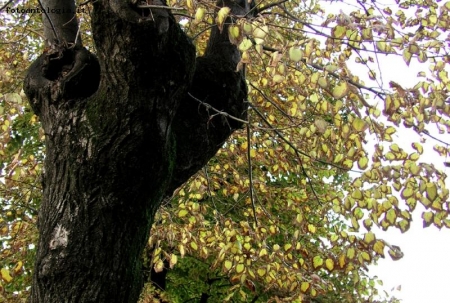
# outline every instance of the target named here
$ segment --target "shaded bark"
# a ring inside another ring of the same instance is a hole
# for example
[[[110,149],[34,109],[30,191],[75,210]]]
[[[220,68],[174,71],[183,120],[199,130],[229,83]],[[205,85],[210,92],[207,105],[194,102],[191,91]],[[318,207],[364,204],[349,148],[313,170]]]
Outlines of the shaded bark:
[[[191,98],[189,94],[242,119],[245,113],[246,86],[242,73],[234,71],[240,53],[228,41],[225,28],[223,33],[213,29],[209,46],[204,57],[195,59],[195,49],[170,13],[165,9],[141,10],[130,2],[118,0],[95,1],[92,22],[97,52],[96,57],[81,46],[81,40],[75,44],[73,28],[61,31],[60,39],[55,39],[53,31],[46,31],[47,39],[53,46],[32,64],[26,77],[24,88],[33,109],[40,118],[46,137],[45,173],[43,177],[43,200],[38,218],[39,240],[30,302],[136,302],[142,287],[140,256],[147,240],[154,215],[163,198],[184,182],[210,159],[234,130],[240,127],[240,123],[218,116],[211,119],[209,113]],[[72,1],[64,0],[61,5],[73,5]],[[242,10],[232,1],[233,11]],[[53,23],[61,27],[62,19]]]

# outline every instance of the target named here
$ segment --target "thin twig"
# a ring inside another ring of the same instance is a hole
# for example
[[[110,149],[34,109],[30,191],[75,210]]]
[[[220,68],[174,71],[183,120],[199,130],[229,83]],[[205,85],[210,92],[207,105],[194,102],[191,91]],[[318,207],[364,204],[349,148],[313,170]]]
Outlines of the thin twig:
[[[136,8],[152,8],[159,9],[176,10],[186,10],[183,8],[176,7],[172,7],[166,6],[156,5],[141,4],[136,6],[138,7]]]
[[[259,10],[258,8],[258,12],[260,13],[270,8],[277,6],[286,2],[290,0],[281,0],[281,1],[269,4],[260,8]]]
[[[207,108],[212,110],[219,114],[231,119],[232,119],[245,124],[249,124],[249,122],[233,116],[229,114],[228,113],[217,109],[210,105],[211,104],[206,103],[195,97],[190,93],[187,94],[192,98]]]
[[[255,224],[257,227],[258,225],[258,221],[256,215],[256,210],[254,198],[254,193],[253,182],[252,171],[251,150],[251,136],[250,125],[248,124],[246,125],[247,133],[247,146],[248,166],[249,187],[250,193],[250,197]],[[248,122],[250,118],[247,112],[247,116]]]

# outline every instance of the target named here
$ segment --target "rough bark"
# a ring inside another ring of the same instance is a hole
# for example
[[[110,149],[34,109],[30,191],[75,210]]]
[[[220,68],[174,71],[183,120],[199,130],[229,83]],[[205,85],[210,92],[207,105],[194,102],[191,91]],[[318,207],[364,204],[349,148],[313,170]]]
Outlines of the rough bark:
[[[140,256],[147,240],[154,215],[162,199],[185,181],[208,161],[229,136],[240,124],[220,116],[210,119],[210,115],[191,95],[235,116],[243,118],[245,113],[246,86],[242,73],[234,71],[240,55],[225,34],[213,29],[206,56],[195,60],[195,50],[189,39],[182,31],[169,11],[164,9],[142,10],[130,2],[118,0],[101,0],[95,2],[92,22],[97,52],[96,57],[81,46],[81,40],[75,44],[73,27],[60,31],[63,21],[54,19],[59,39],[55,39],[53,30],[45,32],[52,47],[38,58],[29,68],[24,87],[33,109],[40,118],[46,135],[45,173],[43,177],[43,200],[38,218],[39,240],[30,302],[136,302],[142,286]],[[224,3],[234,6],[233,11],[240,10],[235,2]],[[65,0],[63,5],[72,5],[72,1]],[[51,0],[45,5],[55,5]]]

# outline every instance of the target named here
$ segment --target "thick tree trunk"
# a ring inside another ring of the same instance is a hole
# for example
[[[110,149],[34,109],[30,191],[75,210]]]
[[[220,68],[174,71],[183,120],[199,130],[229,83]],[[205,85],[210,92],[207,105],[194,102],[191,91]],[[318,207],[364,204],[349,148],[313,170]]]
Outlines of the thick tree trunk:
[[[30,302],[136,302],[142,286],[140,256],[147,240],[154,215],[163,197],[169,195],[209,160],[228,137],[241,124],[218,115],[210,120],[210,115],[192,96],[240,118],[245,116],[246,87],[242,73],[234,71],[240,54],[228,41],[226,34],[213,29],[209,46],[205,56],[196,60],[194,47],[168,11],[162,9],[144,10],[122,0],[94,1],[93,28],[97,51],[97,58],[82,47],[81,42],[74,37],[76,22],[72,22],[69,29],[64,20],[54,20],[53,25],[58,30],[47,29],[47,39],[52,47],[35,61],[29,69],[24,87],[33,109],[40,118],[46,135],[46,152],[43,200],[38,218],[39,240]],[[72,1],[59,1],[71,6]]]

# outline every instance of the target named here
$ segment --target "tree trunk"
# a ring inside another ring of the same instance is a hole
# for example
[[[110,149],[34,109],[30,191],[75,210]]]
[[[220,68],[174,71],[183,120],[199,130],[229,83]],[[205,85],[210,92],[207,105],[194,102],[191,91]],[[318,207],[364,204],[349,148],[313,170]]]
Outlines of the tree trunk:
[[[226,27],[222,33],[213,27],[208,49],[204,57],[195,59],[195,48],[167,9],[140,9],[130,2],[118,0],[95,0],[92,23],[97,52],[95,56],[83,48],[76,34],[77,22],[67,23],[53,15],[44,16],[54,22],[46,22],[46,38],[51,47],[32,64],[28,71],[24,87],[33,109],[40,118],[45,133],[46,155],[43,179],[43,200],[38,218],[39,240],[30,302],[136,302],[142,287],[140,256],[148,238],[154,215],[162,199],[183,183],[210,159],[234,130],[240,127],[240,123],[221,116],[212,117],[192,96],[241,119],[245,117],[246,84],[242,73],[234,71],[239,58],[238,50],[228,42]],[[73,1],[63,0],[57,5],[73,5]],[[233,1],[226,4],[234,5],[233,12],[241,10]],[[44,5],[55,5],[53,0],[47,0]]]

